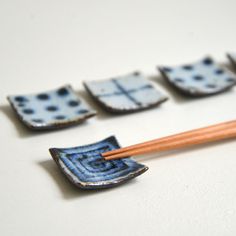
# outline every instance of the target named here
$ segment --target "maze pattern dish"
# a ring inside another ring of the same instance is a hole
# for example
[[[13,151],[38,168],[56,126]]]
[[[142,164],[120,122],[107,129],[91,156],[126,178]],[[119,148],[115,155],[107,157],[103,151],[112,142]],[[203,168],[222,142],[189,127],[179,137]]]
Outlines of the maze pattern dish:
[[[57,89],[40,93],[28,95],[22,95],[8,96],[8,100],[22,122],[31,129],[38,130],[52,129],[55,128],[64,127],[79,123],[96,114],[96,112],[88,107],[88,106],[72,89],[69,85]]]
[[[103,152],[116,149],[120,147],[115,137],[111,136],[106,139],[96,143],[84,146],[75,147],[71,148],[50,148],[49,150],[53,158],[59,167],[72,183],[76,185],[77,187],[85,189],[96,189],[113,187],[129,180],[145,172],[148,168],[144,165],[140,164],[129,158],[117,160],[105,161],[100,154]]]
[[[168,99],[163,95],[155,88],[151,82],[147,80],[144,76],[136,72],[125,76],[109,79],[94,81],[84,82],[84,86],[93,98],[103,107],[107,110],[111,112],[120,113],[124,113],[141,110],[156,106]]]
[[[205,57],[205,58],[195,63],[176,67],[169,67],[167,66],[163,67],[159,67],[160,72],[161,72],[166,80],[179,91],[185,94],[193,96],[203,96],[216,94],[228,90],[236,84],[236,76],[232,72],[225,68],[219,66],[209,57]]]

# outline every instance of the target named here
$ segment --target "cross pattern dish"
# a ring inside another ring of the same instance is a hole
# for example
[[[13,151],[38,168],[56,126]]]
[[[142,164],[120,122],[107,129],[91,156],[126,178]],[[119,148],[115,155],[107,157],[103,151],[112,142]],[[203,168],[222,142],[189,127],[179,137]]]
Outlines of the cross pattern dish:
[[[164,78],[166,78],[168,82],[180,91],[188,95],[195,96],[201,96],[210,95],[225,91],[229,89],[236,84],[236,78],[234,74],[230,71],[217,65],[209,56],[197,62],[192,64],[175,67],[159,67],[160,72],[163,74]]]
[[[107,188],[115,186],[133,178],[145,172],[148,168],[144,165],[140,164],[129,158],[127,158],[120,160],[105,161],[101,155],[102,152],[116,149],[120,147],[115,137],[111,135],[111,137],[96,143],[88,145],[70,148],[53,148],[49,149],[50,152],[53,158],[59,167],[72,183],[76,185],[77,187],[87,189],[92,189]]]
[[[32,129],[39,130],[56,128],[63,127],[79,123],[96,114],[95,110],[91,110],[85,102],[72,90],[71,86],[68,85],[57,89],[40,93],[29,95],[21,95],[9,96],[8,99],[15,112],[16,112],[21,121],[27,126]]]
[[[168,99],[157,90],[155,88],[151,82],[147,80],[144,76],[138,73],[134,73],[128,75],[116,78],[96,81],[84,82],[85,87],[94,99],[102,106],[109,111],[113,112],[122,113],[141,110],[155,106],[167,100]]]

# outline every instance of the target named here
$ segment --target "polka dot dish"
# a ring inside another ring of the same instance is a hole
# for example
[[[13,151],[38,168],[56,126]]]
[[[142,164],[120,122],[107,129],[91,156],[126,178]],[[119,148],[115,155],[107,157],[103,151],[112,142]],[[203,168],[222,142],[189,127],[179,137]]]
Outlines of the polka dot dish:
[[[159,67],[160,72],[161,72],[165,79],[179,91],[187,95],[196,96],[203,96],[216,94],[225,91],[229,89],[236,84],[236,78],[234,74],[230,71],[217,65],[209,56],[197,62],[192,64],[175,67]]]
[[[105,151],[113,150],[120,147],[115,137],[111,136],[106,139],[96,143],[84,146],[75,147],[71,148],[53,148],[49,149],[50,153],[54,160],[62,171],[68,178],[70,181],[78,187],[84,189],[92,189],[109,188],[123,183],[131,179],[132,179],[148,170],[148,167],[138,163],[133,160],[128,158],[117,160],[105,161],[100,154]]]
[[[96,114],[96,112],[90,109],[81,98],[79,98],[69,85],[53,90],[36,94],[28,95],[24,95],[8,96],[8,100],[16,113],[20,119],[25,125],[34,130],[41,130],[52,129],[69,126],[75,124],[79,123]]]
[[[128,74],[128,75],[116,78],[108,79],[97,81],[84,82],[85,87],[89,93],[102,107],[111,112],[118,113],[124,113],[136,111],[145,109],[156,106],[168,99],[164,96],[157,90],[156,90],[152,83],[149,81],[142,75],[138,73]]]

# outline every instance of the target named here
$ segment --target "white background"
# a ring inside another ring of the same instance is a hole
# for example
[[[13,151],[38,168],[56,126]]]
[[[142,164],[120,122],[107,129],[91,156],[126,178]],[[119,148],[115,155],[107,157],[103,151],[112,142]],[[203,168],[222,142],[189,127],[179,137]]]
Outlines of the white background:
[[[58,0],[22,1],[0,0],[0,128],[1,151],[0,162],[0,236],[65,235],[97,235],[101,236],[132,235],[159,235],[163,236],[182,235],[236,235],[236,149],[235,140],[179,151],[135,158],[150,168],[146,173],[134,180],[119,187],[103,191],[82,191],[75,188],[61,173],[48,153],[48,147],[67,147],[91,143],[115,134],[123,146],[174,133],[236,118],[236,90],[212,97],[200,99],[188,99],[171,90],[164,82],[155,69],[156,65],[174,65],[194,61],[206,55],[212,55],[219,63],[229,63],[224,53],[236,51],[235,14],[236,2],[232,0],[207,1],[203,0],[160,1],[154,0],[121,0],[117,1],[107,0],[94,1],[88,0]],[[30,132],[18,121],[9,106],[5,96],[12,94],[21,94],[52,89],[70,83],[90,104],[98,110],[98,116],[79,126],[58,131],[42,133]],[[128,73],[136,70],[140,70],[151,76],[157,87],[171,98],[161,107],[129,115],[113,116],[101,111],[84,92],[82,81],[107,78]]]

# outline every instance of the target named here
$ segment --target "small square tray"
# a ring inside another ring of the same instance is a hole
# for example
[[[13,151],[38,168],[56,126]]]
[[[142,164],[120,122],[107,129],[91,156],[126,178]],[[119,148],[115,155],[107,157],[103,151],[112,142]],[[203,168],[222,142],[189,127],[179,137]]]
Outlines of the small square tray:
[[[199,97],[202,96],[211,95],[226,91],[232,87],[236,84],[236,76],[232,72],[225,68],[221,67],[214,62],[212,58],[206,56],[205,58],[195,63],[174,67],[164,66],[166,67],[159,67],[160,71],[166,80],[175,88],[179,91],[187,95]]]
[[[54,160],[62,171],[68,178],[70,181],[78,187],[84,189],[94,189],[109,188],[123,183],[138,176],[148,170],[148,167],[138,163],[130,158],[126,158],[124,159],[107,161],[102,158],[101,153],[107,151],[116,149],[120,147],[115,137],[111,136],[99,142],[93,144],[82,146],[75,147],[71,148],[50,148],[49,150]]]
[[[142,110],[156,106],[167,100],[167,97],[161,94],[153,85],[150,81],[145,78],[142,74],[135,72],[127,75],[115,78],[95,81],[84,82],[84,86],[92,97],[105,109],[111,112],[116,113],[127,113]]]
[[[88,107],[88,105],[75,93],[70,85],[66,85],[57,89],[35,94],[27,95],[20,95],[8,96],[8,100],[21,121],[29,128],[35,130],[42,130],[55,129],[69,126],[80,123],[93,116],[96,115],[96,112]]]

